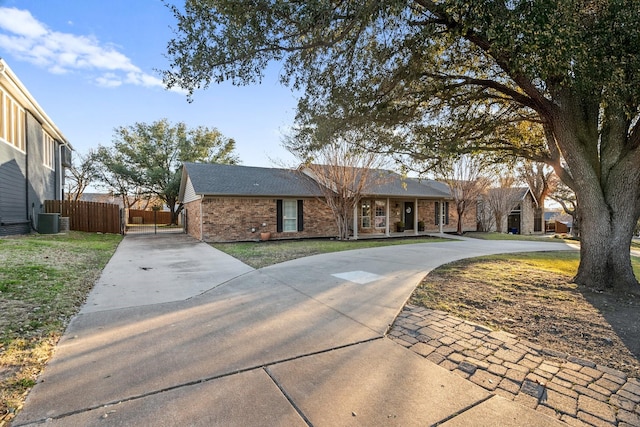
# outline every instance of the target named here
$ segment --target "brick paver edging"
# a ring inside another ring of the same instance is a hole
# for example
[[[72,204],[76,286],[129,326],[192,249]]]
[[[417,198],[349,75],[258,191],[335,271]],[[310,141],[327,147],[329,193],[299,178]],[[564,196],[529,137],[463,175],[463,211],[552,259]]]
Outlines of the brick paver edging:
[[[544,348],[503,331],[493,331],[486,327],[462,320],[441,311],[432,310],[407,304],[389,331],[388,337],[437,364],[477,384],[491,392],[539,411],[573,426],[618,426],[623,427],[640,426],[640,379],[629,378],[622,372],[562,353]]]

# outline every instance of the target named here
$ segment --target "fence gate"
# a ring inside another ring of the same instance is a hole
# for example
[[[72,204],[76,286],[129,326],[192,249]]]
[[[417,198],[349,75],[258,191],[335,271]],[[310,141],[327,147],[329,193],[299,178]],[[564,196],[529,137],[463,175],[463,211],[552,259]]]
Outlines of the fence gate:
[[[155,234],[178,233],[185,233],[185,227],[183,215],[179,214],[176,221],[172,221],[172,217],[171,212],[155,210],[147,210],[125,209],[124,219],[126,224],[124,228],[126,234]]]

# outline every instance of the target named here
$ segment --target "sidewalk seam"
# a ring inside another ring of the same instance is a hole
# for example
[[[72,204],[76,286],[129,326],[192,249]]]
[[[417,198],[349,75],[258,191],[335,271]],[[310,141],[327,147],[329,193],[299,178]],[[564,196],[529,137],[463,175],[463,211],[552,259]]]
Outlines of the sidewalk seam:
[[[118,400],[104,403],[68,412],[45,418],[30,421],[26,424],[15,424],[14,427],[19,427],[27,425],[46,423],[48,419],[56,420],[102,408],[105,408],[128,402],[133,401],[187,387],[193,386],[224,378],[235,375],[260,369],[264,370],[270,366],[279,364],[307,357],[326,353],[386,338],[383,335],[372,338],[351,343],[299,355],[288,358],[275,361],[264,364],[240,369],[230,372],[190,381],[141,394],[126,397]]]
[[[484,398],[458,411],[435,423],[430,426],[432,427],[436,427],[456,417],[485,402],[494,397],[494,396],[495,395],[491,394]]]
[[[264,366],[263,370],[269,377],[294,409],[303,420],[309,427],[313,427],[313,425],[304,413],[293,400],[293,399],[286,391],[283,386],[277,382],[268,368],[268,366]]]

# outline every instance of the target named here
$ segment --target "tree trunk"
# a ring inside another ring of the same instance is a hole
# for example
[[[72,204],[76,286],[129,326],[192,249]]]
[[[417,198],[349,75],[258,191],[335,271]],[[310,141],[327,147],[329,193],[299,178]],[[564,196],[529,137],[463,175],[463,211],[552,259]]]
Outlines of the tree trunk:
[[[559,108],[550,116],[554,134],[550,138],[548,147],[553,147],[556,142],[567,164],[568,169],[561,169],[561,177],[576,193],[576,211],[580,229],[580,263],[574,282],[582,286],[595,289],[614,288],[619,291],[640,294],[640,285],[634,275],[630,255],[630,247],[634,227],[640,214],[640,171],[637,166],[640,159],[640,152],[637,146],[629,144],[627,122],[624,111],[615,103],[610,104],[600,111],[601,105],[587,102],[579,93],[559,91]]]
[[[634,275],[631,263],[630,252],[630,245],[635,221],[629,221],[619,215],[611,215],[592,208],[582,208],[582,215],[581,246],[580,250],[581,260],[577,274],[574,279],[574,283],[598,290],[606,288],[615,288],[620,291],[640,294],[640,287]]]
[[[458,219],[457,224],[457,234],[462,236],[463,232],[463,222],[464,206],[460,206],[458,203],[457,210]]]
[[[494,216],[496,224],[495,223],[496,228],[496,232],[501,233],[503,232],[503,228],[502,226],[503,221],[503,217],[501,213],[496,213],[498,212],[494,213]]]
[[[575,209],[570,212],[568,212],[572,217],[572,221],[571,236],[575,238],[580,238],[581,232],[581,228],[580,224],[581,222],[580,215],[577,205]]]
[[[575,283],[595,289],[614,288],[622,292],[630,292],[640,294],[640,285],[634,275],[631,263],[630,248],[634,228],[638,218],[638,188],[637,179],[631,171],[638,167],[628,158],[624,158],[600,176],[590,173],[584,173],[578,162],[574,168],[574,178],[581,179],[575,190],[577,202],[575,211],[579,224],[581,247],[581,258],[578,272],[574,279]]]
[[[171,199],[167,199],[166,203],[171,213],[171,225],[177,225],[178,221],[178,213],[175,208],[176,204],[177,203],[175,198],[169,198]]]

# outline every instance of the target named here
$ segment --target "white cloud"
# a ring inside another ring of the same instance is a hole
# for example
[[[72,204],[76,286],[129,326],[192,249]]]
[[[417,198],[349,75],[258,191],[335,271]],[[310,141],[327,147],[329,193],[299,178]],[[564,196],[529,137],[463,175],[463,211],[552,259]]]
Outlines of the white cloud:
[[[44,25],[39,22],[27,11],[14,8],[0,8],[0,27],[17,35],[32,38],[43,37],[48,31]]]
[[[122,85],[122,81],[116,74],[112,73],[107,73],[95,79],[95,81],[99,86],[108,87],[118,87]]]
[[[51,73],[62,74],[71,72],[84,71],[99,73],[100,77],[94,78],[96,84],[106,87],[117,87],[123,84],[130,84],[148,87],[164,87],[160,79],[144,72],[131,62],[130,58],[120,52],[113,46],[102,43],[93,36],[78,35],[54,31],[33,17],[29,11],[14,8],[0,7],[0,48],[21,60],[27,61],[41,67],[47,68]]]

